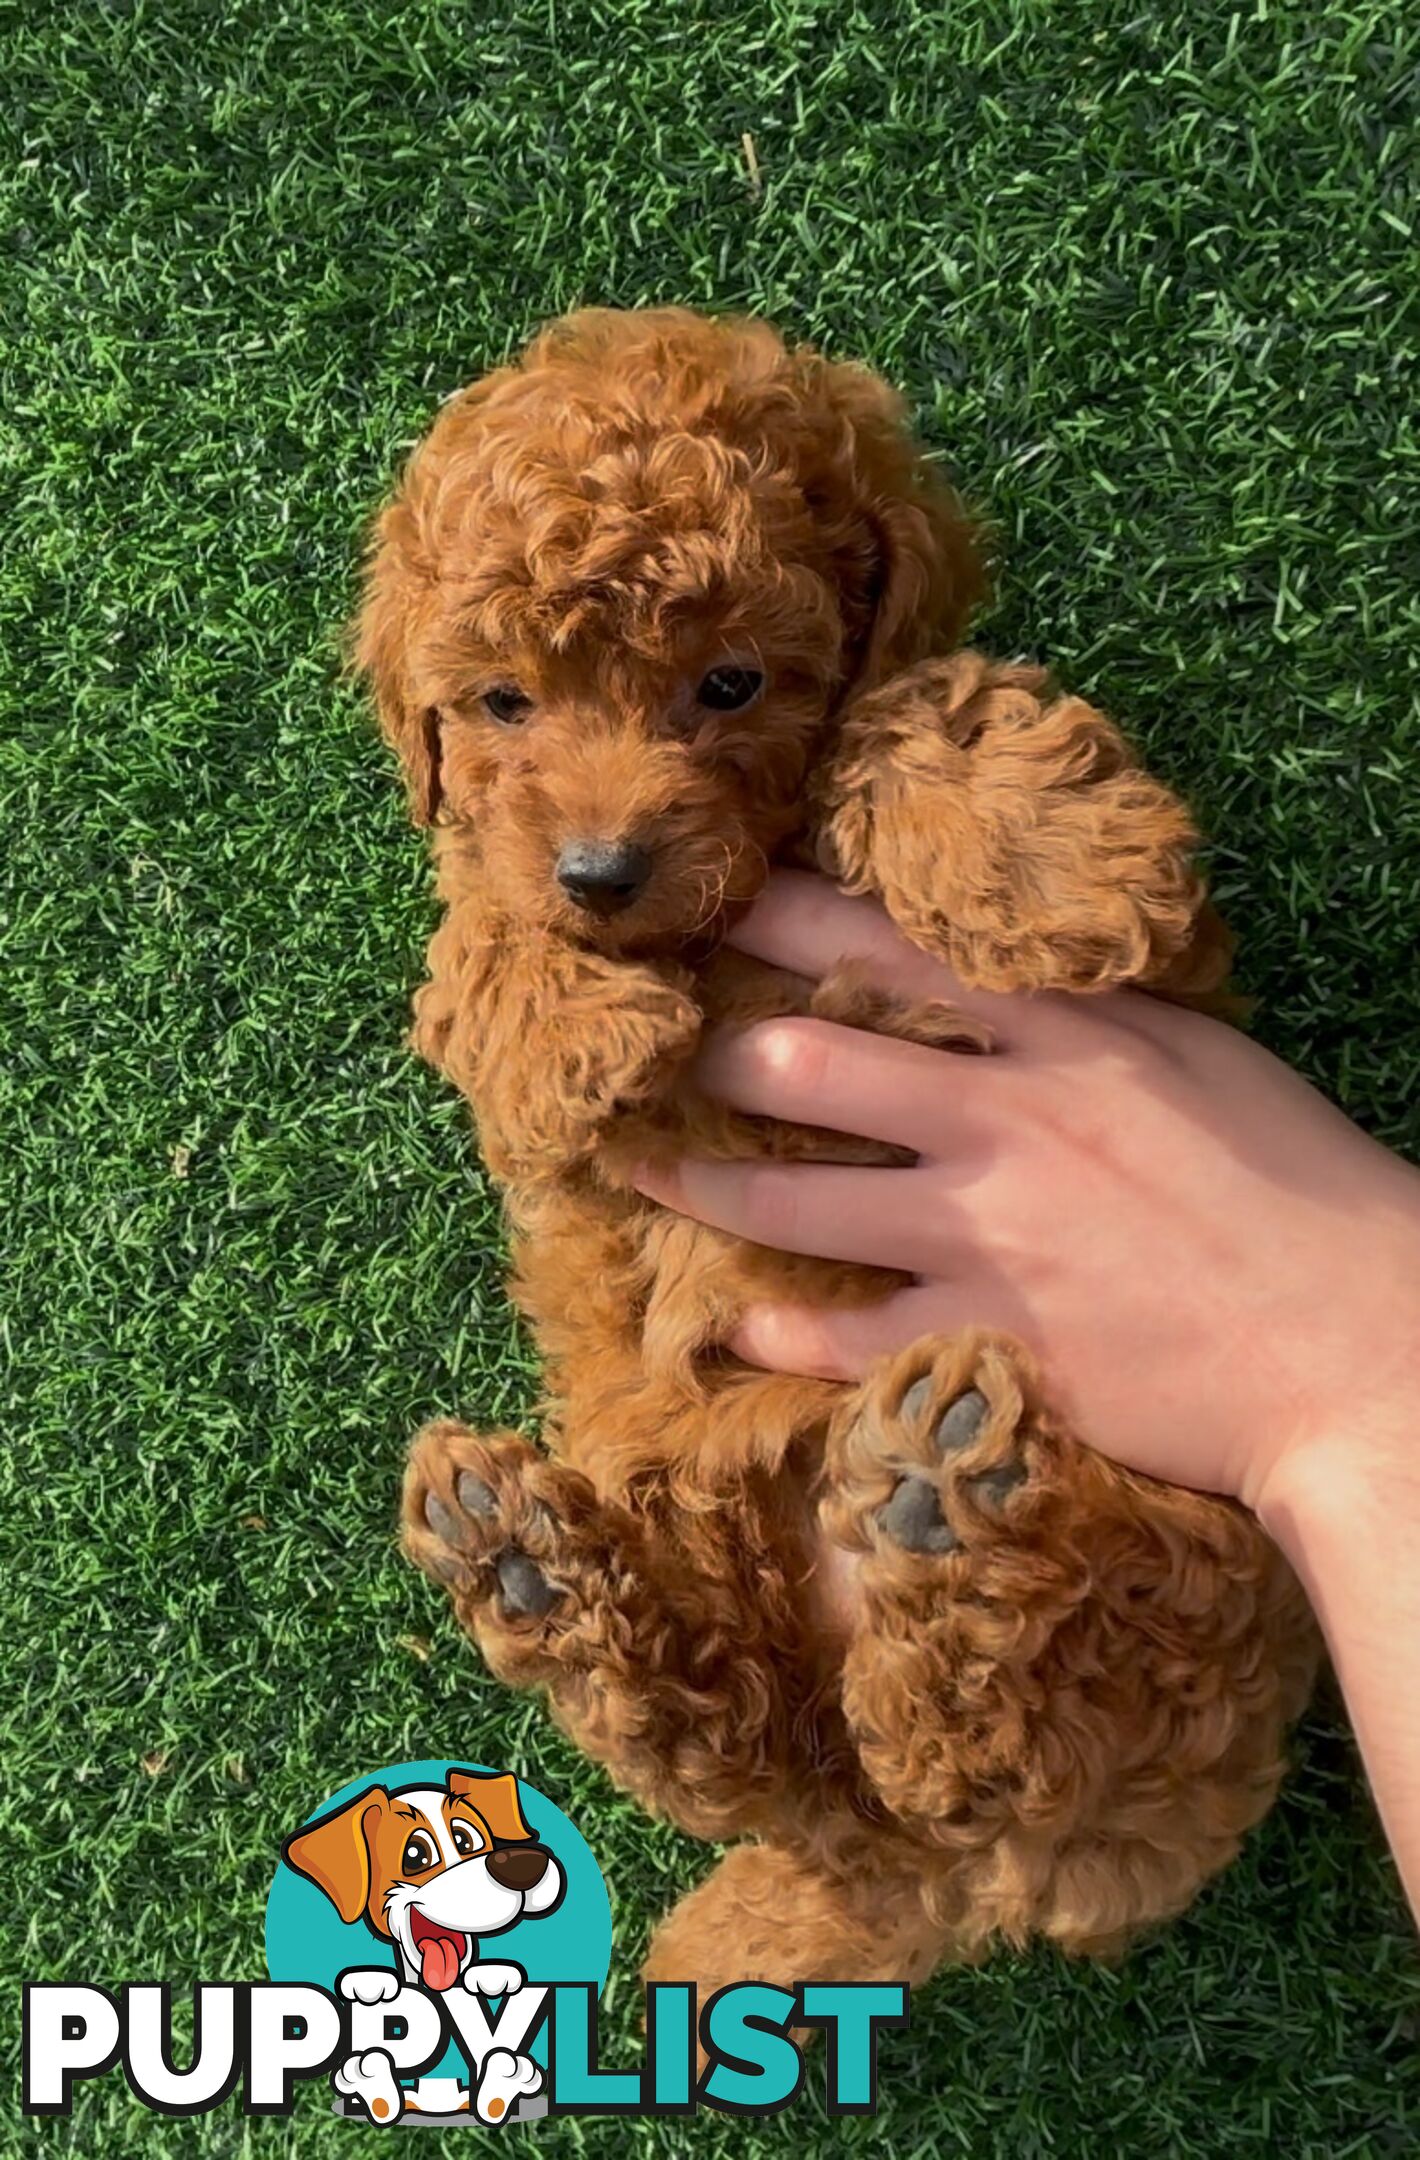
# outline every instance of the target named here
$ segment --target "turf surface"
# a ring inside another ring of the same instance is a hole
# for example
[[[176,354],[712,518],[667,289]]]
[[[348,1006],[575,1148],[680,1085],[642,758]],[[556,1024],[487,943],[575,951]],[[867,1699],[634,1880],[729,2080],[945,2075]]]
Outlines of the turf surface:
[[[398,5],[10,2],[0,8],[3,756],[4,1333],[9,1440],[0,1476],[4,1955],[17,1977],[255,1977],[262,1907],[280,1835],[347,1775],[413,1754],[472,1752],[514,1764],[579,1814],[611,1878],[620,1943],[609,2035],[631,2046],[635,1964],[649,1921],[703,1864],[691,1843],[645,1823],[523,1702],[492,1687],[393,1544],[394,1494],[407,1431],[431,1410],[519,1416],[532,1378],[501,1293],[498,1224],[456,1100],[401,1051],[402,1018],[432,918],[420,850],[336,653],[362,518],[441,396],[577,299],[753,307],[901,379],[963,484],[997,521],[1004,571],[983,638],[1040,654],[1126,719],[1204,817],[1265,1035],[1395,1145],[1420,1142],[1420,807],[1414,782],[1413,205],[1404,192],[1416,66],[1398,7],[1134,7],[1115,0],[884,0]],[[563,2124],[535,2133],[538,2150],[1044,2155],[1392,2154],[1420,2146],[1420,1965],[1342,1728],[1326,1706],[1307,1723],[1290,1792],[1239,1866],[1178,1926],[1113,1972],[1022,1956],[940,1979],[884,2049],[881,2117],[833,2125],[809,2099],[778,2123]],[[150,2118],[111,2079],[83,2094],[72,2124],[3,2121],[0,2150],[227,2154],[352,2149],[310,2092],[294,2125]]]

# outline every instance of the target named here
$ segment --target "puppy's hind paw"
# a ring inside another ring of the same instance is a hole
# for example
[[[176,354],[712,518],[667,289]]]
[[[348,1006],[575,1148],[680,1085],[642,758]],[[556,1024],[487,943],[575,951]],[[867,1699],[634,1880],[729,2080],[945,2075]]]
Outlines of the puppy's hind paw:
[[[567,1598],[568,1592],[557,1580],[558,1516],[540,1488],[561,1474],[519,1435],[506,1433],[483,1437],[452,1421],[437,1421],[416,1437],[406,1474],[403,1539],[413,1560],[452,1592],[457,1602],[491,1603],[503,1623],[535,1625],[548,1619]]]
[[[332,2082],[337,2093],[356,2102],[371,2122],[387,2127],[398,2121],[403,2113],[404,2099],[402,2089],[395,2075],[392,2057],[383,2049],[370,2049],[361,2054],[349,2056],[335,2071]]]
[[[836,1541],[885,1562],[895,1553],[921,1560],[948,1559],[1010,1537],[1015,1495],[1029,1486],[1035,1443],[1016,1359],[1009,1346],[995,1338],[978,1337],[943,1343],[929,1338],[873,1372],[830,1449],[825,1521]]]
[[[478,2118],[488,2125],[501,2121],[520,2097],[536,2095],[542,2088],[543,2076],[539,2067],[531,2058],[495,2047],[485,2059],[478,2085],[475,2109]]]
[[[931,1462],[913,1465],[901,1474],[890,1497],[877,1511],[877,1523],[889,1538],[908,1551],[943,1553],[958,1550],[964,1540],[943,1512],[943,1480]],[[931,1375],[914,1382],[903,1395],[897,1413],[904,1422],[927,1418],[932,1447],[942,1467],[953,1457],[970,1449],[991,1421],[992,1407],[986,1396],[974,1386],[947,1400],[944,1408],[936,1396]],[[1024,1462],[1018,1457],[1009,1457],[998,1465],[961,1476],[960,1488],[978,1507],[995,1512],[1027,1475]]]
[[[727,1722],[726,1688],[705,1678],[691,1586],[633,1508],[603,1497],[580,1471],[509,1433],[485,1437],[448,1422],[428,1427],[414,1442],[404,1489],[404,1543],[411,1556],[449,1590],[458,1620],[477,1643],[490,1672],[510,1685],[548,1688],[563,1722],[595,1752],[606,1754],[608,1734],[616,1735],[618,1768],[634,1789],[659,1796],[672,1779],[672,1752],[696,1745],[720,1770],[734,1743],[714,1721]],[[528,1887],[528,1910],[541,1910],[542,1883]],[[747,1685],[745,1716],[760,1709],[760,1697]],[[560,1879],[550,1868],[544,1877],[550,1895]],[[736,1809],[743,1807],[742,1781],[736,1778]]]

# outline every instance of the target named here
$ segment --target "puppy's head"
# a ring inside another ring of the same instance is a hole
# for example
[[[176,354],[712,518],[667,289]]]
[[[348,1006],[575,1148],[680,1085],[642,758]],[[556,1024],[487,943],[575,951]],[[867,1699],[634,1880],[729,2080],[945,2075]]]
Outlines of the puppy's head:
[[[444,1788],[368,1789],[343,1807],[292,1835],[283,1849],[285,1860],[324,1891],[347,1924],[363,1918],[376,1935],[394,1942],[427,1988],[441,1992],[454,1984],[473,1959],[479,1937],[499,1933],[523,1918],[548,1912],[559,1902],[565,1882],[555,1857],[535,1840],[521,1812],[514,1776],[451,1769]]]
[[[799,824],[804,775],[840,703],[953,638],[982,583],[970,530],[957,503],[912,446],[897,397],[869,371],[789,348],[764,323],[707,320],[681,310],[587,310],[549,328],[520,358],[447,403],[377,526],[356,643],[387,733],[403,761],[415,819],[456,822],[477,851],[488,900],[516,920],[613,951],[671,947],[710,927],[724,906],[751,897],[764,876],[768,851]]]

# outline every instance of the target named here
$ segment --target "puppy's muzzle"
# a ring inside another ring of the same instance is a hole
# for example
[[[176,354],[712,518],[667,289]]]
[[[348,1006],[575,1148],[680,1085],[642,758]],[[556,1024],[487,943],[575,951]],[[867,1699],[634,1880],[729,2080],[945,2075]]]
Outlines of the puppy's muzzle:
[[[634,843],[580,839],[567,842],[557,859],[556,876],[560,887],[577,906],[591,913],[608,916],[628,908],[643,891],[653,866],[650,852]]]
[[[534,1844],[495,1848],[488,1856],[485,1864],[488,1873],[500,1887],[512,1891],[526,1893],[542,1880],[549,1863],[549,1854]]]

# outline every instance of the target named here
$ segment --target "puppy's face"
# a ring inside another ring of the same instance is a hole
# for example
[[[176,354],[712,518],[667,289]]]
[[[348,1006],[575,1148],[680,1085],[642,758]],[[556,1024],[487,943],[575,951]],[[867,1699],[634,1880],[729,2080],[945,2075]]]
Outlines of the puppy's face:
[[[763,878],[768,851],[794,821],[807,760],[828,709],[843,635],[830,584],[774,556],[762,535],[768,520],[746,484],[729,510],[738,528],[733,550],[700,544],[704,560],[689,568],[658,532],[647,556],[607,563],[608,589],[591,593],[570,564],[552,607],[525,591],[516,562],[505,562],[491,607],[461,604],[451,585],[420,654],[424,692],[435,713],[442,812],[475,832],[487,894],[519,922],[614,950],[678,943],[711,926],[726,902],[750,898]],[[636,451],[621,465],[628,492],[644,485]],[[606,505],[587,520],[589,542],[606,531]],[[697,445],[686,465],[703,462]]]
[[[613,951],[670,948],[713,929],[725,908],[753,897],[774,847],[801,822],[804,778],[846,690],[879,679],[948,635],[976,590],[975,554],[955,501],[930,480],[902,430],[897,401],[866,372],[789,352],[765,325],[711,323],[675,310],[624,315],[592,310],[546,332],[521,360],[451,401],[415,457],[377,535],[360,626],[359,658],[373,678],[385,727],[404,758],[416,817],[457,822],[476,851],[489,904],[520,923]]]

